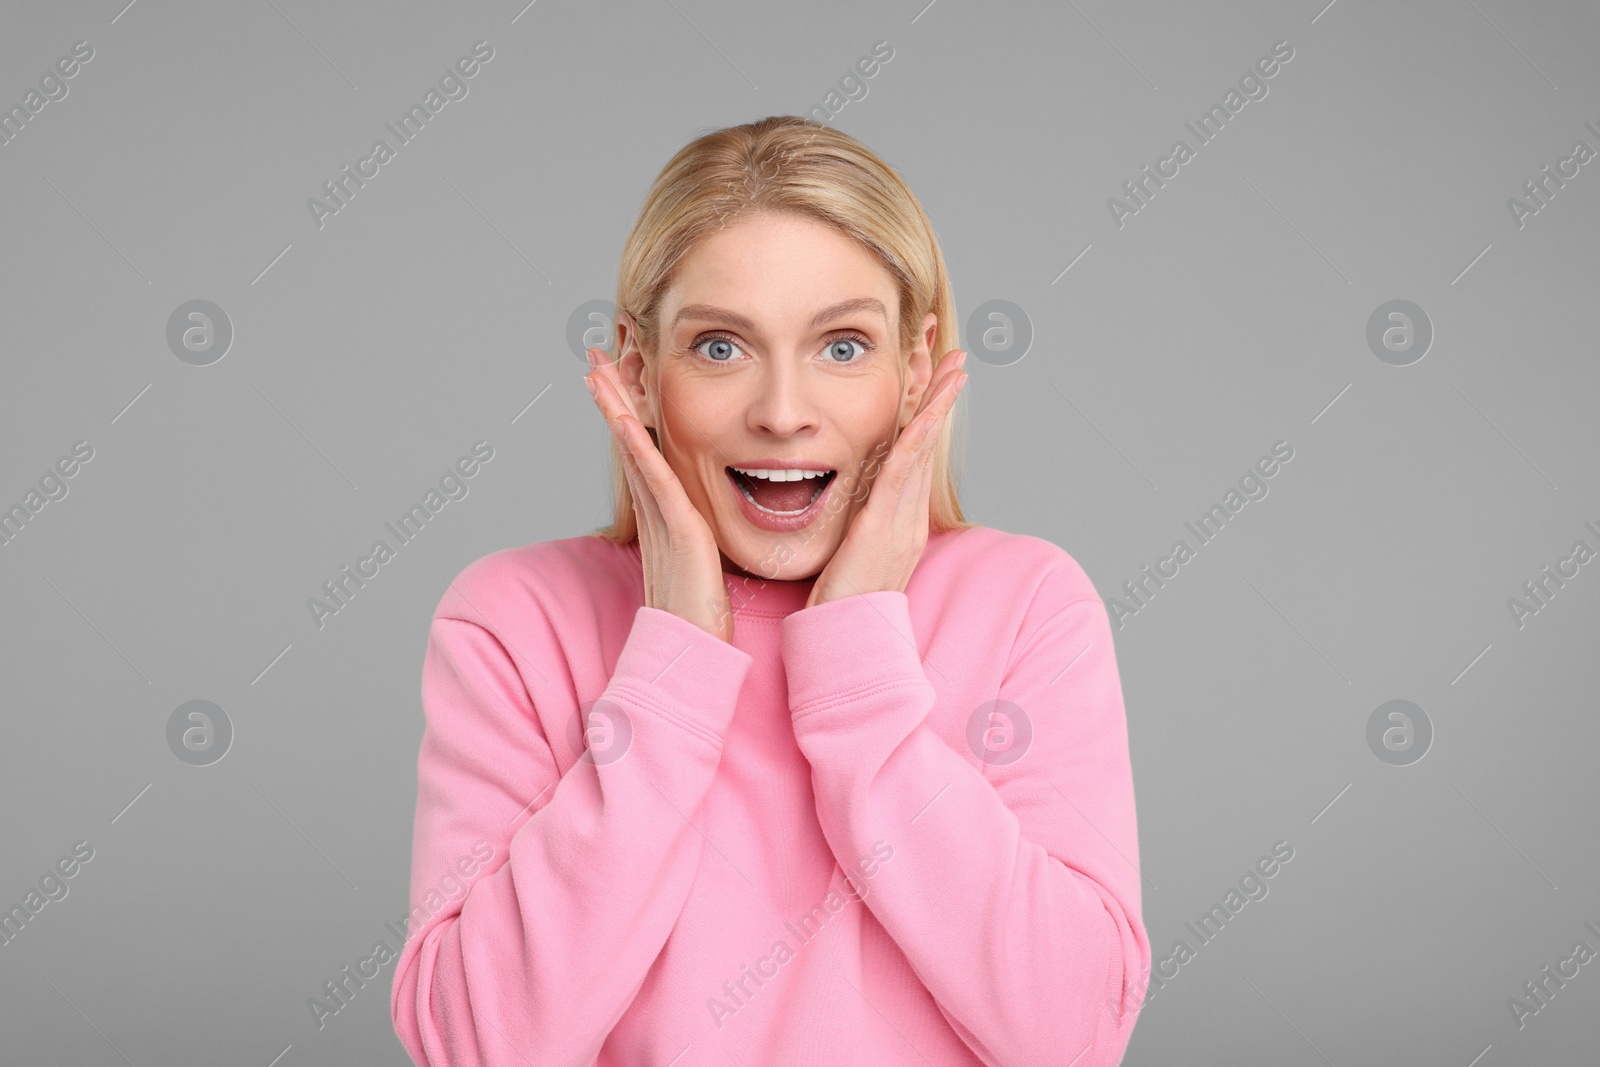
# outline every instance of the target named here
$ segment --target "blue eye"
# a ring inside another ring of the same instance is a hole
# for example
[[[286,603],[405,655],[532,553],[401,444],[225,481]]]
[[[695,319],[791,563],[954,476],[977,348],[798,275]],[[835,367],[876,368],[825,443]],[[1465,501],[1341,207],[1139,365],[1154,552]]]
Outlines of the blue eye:
[[[732,358],[732,353],[738,349],[729,338],[715,337],[701,342],[694,347],[698,349],[702,346],[709,346],[711,351],[704,353],[714,361],[725,362]]]
[[[858,335],[848,335],[836,339],[829,343],[827,351],[830,361],[842,364],[861,363],[874,347],[867,339]],[[850,350],[842,346],[855,345],[862,350],[860,357],[854,360],[846,359],[833,359],[837,355],[850,356]]]
[[[690,352],[697,352],[707,358],[713,363],[727,363],[733,361],[733,354],[739,350],[733,340],[724,334],[707,334],[702,338],[696,338],[690,348]],[[715,355],[701,351],[708,346],[714,346]]]
[[[846,366],[862,363],[875,346],[868,339],[857,334],[849,334],[830,341],[824,351],[828,362]],[[701,335],[688,346],[690,351],[699,353],[709,360],[715,362],[730,362],[741,349],[731,336],[719,333]],[[861,349],[859,355],[852,359],[851,345]]]

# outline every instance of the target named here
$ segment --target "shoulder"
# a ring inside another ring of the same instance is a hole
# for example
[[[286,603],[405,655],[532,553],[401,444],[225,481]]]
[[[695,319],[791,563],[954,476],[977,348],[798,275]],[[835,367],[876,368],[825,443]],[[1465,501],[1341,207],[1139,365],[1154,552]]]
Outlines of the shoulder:
[[[639,595],[640,578],[633,550],[597,536],[583,535],[500,549],[472,561],[450,580],[435,609],[434,619],[451,618],[476,623],[496,632],[543,618],[553,621],[566,616],[586,612],[592,615],[618,603],[628,604]]]
[[[1090,578],[1075,558],[1062,547],[1044,538],[979,525],[963,530],[947,531],[931,537],[925,558],[932,570],[954,586],[1025,606],[1040,601],[1042,606],[1060,607],[1075,601],[1101,600]]]
[[[1085,570],[1067,550],[1045,538],[984,527],[974,527],[940,536],[935,571],[946,578],[936,610],[941,620],[950,619],[968,643],[974,633],[985,635],[990,647],[1008,649],[1006,671],[1041,640],[1063,642],[1078,648],[1109,632],[1108,610]]]
[[[932,639],[1008,651],[1003,662],[1008,665],[1043,636],[1098,631],[1105,627],[1106,607],[1085,570],[1066,549],[1041,537],[979,526],[933,534],[907,593],[919,607]]]

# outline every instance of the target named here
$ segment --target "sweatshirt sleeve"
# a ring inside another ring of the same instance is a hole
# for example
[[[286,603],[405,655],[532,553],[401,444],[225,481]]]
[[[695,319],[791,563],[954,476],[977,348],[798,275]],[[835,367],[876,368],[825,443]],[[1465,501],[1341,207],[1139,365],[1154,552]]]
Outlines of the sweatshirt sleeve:
[[[954,1030],[986,1064],[1116,1067],[1130,1038],[1151,953],[1142,920],[1134,798],[1124,707],[1106,610],[1077,565],[1066,558],[1051,566],[1029,608],[994,701],[959,711],[967,741],[948,743],[925,722],[936,701],[939,655],[920,661],[905,592],[877,591],[822,603],[786,618],[783,649],[795,736],[810,763],[820,826],[842,868],[849,873],[882,842],[894,850],[863,890],[866,906],[900,948]],[[990,655],[982,636],[975,634],[963,654]]]
[[[704,840],[692,824],[715,777],[724,739],[752,656],[666,610],[640,606],[607,686],[587,715],[588,744],[563,775],[557,761],[569,742],[548,737],[540,722],[579,714],[569,699],[566,709],[537,709],[512,657],[535,669],[540,693],[569,693],[580,688],[553,635],[533,645],[538,633],[509,648],[486,624],[437,615],[432,624],[422,670],[424,729],[418,760],[418,790],[410,883],[414,920],[395,968],[390,1011],[397,1036],[418,1067],[525,1067],[529,1063],[588,1066],[639,990],[689,895]],[[491,850],[491,860],[464,892],[441,904],[436,888],[463,858]]]

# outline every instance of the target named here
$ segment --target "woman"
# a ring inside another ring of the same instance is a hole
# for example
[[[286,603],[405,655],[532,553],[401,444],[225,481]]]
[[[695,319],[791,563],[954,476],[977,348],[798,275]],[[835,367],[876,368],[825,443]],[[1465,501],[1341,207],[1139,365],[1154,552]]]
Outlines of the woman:
[[[948,413],[964,380],[949,283],[930,221],[897,173],[853,138],[805,119],[776,117],[706,135],[681,149],[656,180],[623,249],[613,361],[590,349],[589,389],[613,433],[617,521],[598,533],[499,551],[468,565],[438,604],[427,646],[409,937],[396,965],[391,1004],[396,1032],[416,1063],[430,1065],[983,1064],[1109,1066],[1121,1061],[1148,971],[1126,723],[1107,612],[1083,570],[1055,544],[964,522],[948,466]]]

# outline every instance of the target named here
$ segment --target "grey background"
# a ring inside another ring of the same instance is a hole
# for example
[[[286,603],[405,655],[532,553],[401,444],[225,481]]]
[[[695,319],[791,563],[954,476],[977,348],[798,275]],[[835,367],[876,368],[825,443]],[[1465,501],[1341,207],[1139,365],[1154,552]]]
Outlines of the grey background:
[[[612,296],[620,246],[647,185],[678,146],[710,128],[813,108],[880,39],[895,55],[832,120],[900,168],[936,223],[963,318],[991,298],[1021,307],[1035,338],[1019,362],[968,361],[961,491],[971,519],[1060,543],[1112,598],[1281,439],[1295,458],[1116,635],[1135,767],[1147,929],[1158,959],[1279,839],[1296,851],[1270,885],[1150,1001],[1124,1063],[1575,1064],[1599,1055],[1600,962],[1589,964],[1519,1031],[1506,1002],[1600,926],[1600,865],[1594,845],[1600,562],[1591,562],[1519,629],[1506,602],[1580,540],[1600,550],[1600,438],[1594,424],[1599,163],[1590,163],[1519,229],[1505,202],[1582,140],[1600,150],[1600,13],[1583,3],[975,4],[954,0],[765,7],[725,3],[213,4],[111,4],[7,5],[0,43],[0,104],[13,105],[80,39],[95,56],[0,154],[5,387],[0,392],[0,506],[13,506],[79,439],[95,455],[0,554],[5,693],[0,779],[0,907],[14,904],[79,839],[95,854],[0,957],[0,1062],[95,1064],[406,1064],[387,1012],[392,963],[319,1031],[306,1002],[406,912],[424,635],[447,579],[496,548],[583,533],[608,518],[607,440],[564,334],[573,309]],[[321,630],[305,605],[481,438],[495,458]],[[305,205],[481,39],[495,58],[320,231]],[[1115,225],[1106,205],[1281,39],[1295,56],[1136,216]],[[1366,345],[1368,315],[1392,298],[1418,303],[1436,334],[1420,362],[1392,367]],[[167,347],[168,316],[194,298],[219,304],[236,332],[224,359],[196,368]],[[1423,708],[1435,732],[1426,759],[1392,767],[1367,746],[1373,709],[1401,697]],[[235,733],[223,760],[191,767],[167,747],[172,710],[197,698],[223,707]]]

